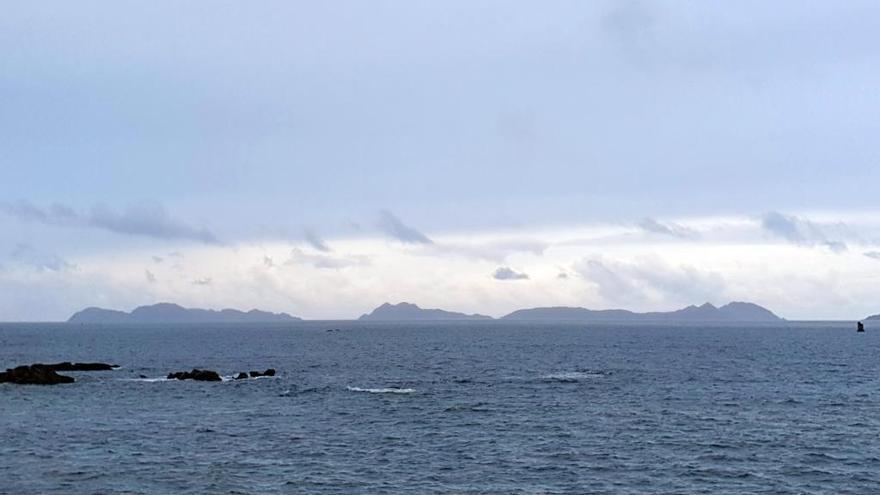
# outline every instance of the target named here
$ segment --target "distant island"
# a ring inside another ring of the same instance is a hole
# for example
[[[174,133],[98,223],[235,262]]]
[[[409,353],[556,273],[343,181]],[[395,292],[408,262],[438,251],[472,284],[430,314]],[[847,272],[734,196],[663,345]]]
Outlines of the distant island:
[[[700,306],[690,306],[675,311],[639,313],[623,309],[593,310],[580,307],[544,307],[517,310],[499,319],[509,321],[541,321],[626,322],[636,321],[671,322],[778,322],[783,320],[770,311],[756,304],[745,302],[732,302],[720,307],[707,303]],[[371,313],[362,315],[359,321],[427,321],[468,320],[491,320],[490,316],[478,314],[467,314],[439,309],[424,309],[414,304],[403,302],[398,304],[386,303],[374,309]]]
[[[755,304],[746,302],[732,302],[721,307],[717,307],[709,303],[697,306],[692,305],[682,309],[668,312],[654,312],[638,313],[626,310],[617,309],[605,310],[594,310],[578,307],[545,307],[519,310],[502,317],[501,320],[533,321],[540,320],[563,320],[592,322],[633,321],[677,322],[778,322],[783,320],[767,309]]]
[[[424,309],[414,304],[403,302],[395,305],[389,303],[385,303],[374,309],[371,313],[362,315],[359,319],[361,321],[422,321],[475,320],[492,320],[490,316],[475,314],[468,314],[448,311],[440,309]]]
[[[874,314],[876,315],[872,315],[865,318],[865,321],[875,321],[880,320],[880,314]]]
[[[542,307],[517,310],[498,319],[504,321],[565,321],[588,322],[708,322],[770,323],[785,321],[769,310],[753,303],[743,302],[732,302],[719,307],[706,303],[700,306],[690,306],[674,311],[641,313],[620,309],[594,310],[581,307]],[[262,323],[303,321],[286,313],[273,313],[254,309],[246,312],[234,309],[212,310],[208,309],[186,308],[170,302],[137,307],[130,312],[92,307],[77,312],[68,319],[69,323],[109,324],[130,323]],[[357,321],[478,321],[493,320],[492,316],[423,308],[409,302],[403,302],[396,304],[385,303],[368,313],[359,317]],[[880,315],[873,315],[865,320],[880,320]]]
[[[274,313],[256,310],[256,309],[245,312],[234,309],[213,310],[189,308],[185,308],[179,305],[170,303],[160,303],[156,304],[138,307],[129,313],[128,312],[91,307],[78,312],[73,315],[68,319],[69,323],[167,323],[232,323],[253,322],[260,323],[301,321],[301,319],[285,313]]]

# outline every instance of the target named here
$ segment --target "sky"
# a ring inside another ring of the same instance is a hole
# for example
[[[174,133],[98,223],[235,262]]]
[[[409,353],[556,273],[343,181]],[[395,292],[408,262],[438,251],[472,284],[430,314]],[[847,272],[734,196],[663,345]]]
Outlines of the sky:
[[[387,301],[499,316],[523,307],[567,305],[598,309],[667,310],[704,302],[753,301],[789,319],[856,319],[880,312],[880,144],[880,4],[872,1],[595,1],[397,1],[121,2],[6,2],[0,25],[0,321],[58,321],[89,305],[125,310],[165,300],[192,307],[262,309],[321,319],[356,317]]]

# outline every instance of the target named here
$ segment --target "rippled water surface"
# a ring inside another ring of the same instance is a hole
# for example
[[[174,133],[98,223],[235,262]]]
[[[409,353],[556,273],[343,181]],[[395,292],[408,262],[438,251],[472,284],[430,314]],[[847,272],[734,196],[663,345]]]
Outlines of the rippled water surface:
[[[616,493],[880,493],[880,329],[857,335],[850,325],[812,324],[744,328],[500,323],[390,325],[308,321],[294,325],[132,326],[0,325],[0,367],[63,360],[116,362],[124,367],[112,372],[69,373],[77,383],[52,387],[0,385],[0,494],[125,493]],[[275,367],[278,377],[214,383],[160,380],[170,371],[210,368],[225,374]]]

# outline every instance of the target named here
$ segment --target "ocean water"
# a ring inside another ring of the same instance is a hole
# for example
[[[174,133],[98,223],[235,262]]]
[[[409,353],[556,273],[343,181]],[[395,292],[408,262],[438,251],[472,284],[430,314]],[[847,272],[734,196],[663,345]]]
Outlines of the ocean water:
[[[776,327],[755,327],[474,323],[418,324],[367,324],[352,322],[307,322],[290,325],[80,326],[36,324],[0,324],[0,367],[61,360],[114,362],[124,367],[110,372],[69,373],[77,383],[52,387],[0,385],[0,494],[29,494],[476,493],[523,494],[588,493],[792,493],[880,493],[880,328],[858,335],[849,324],[787,324]],[[168,372],[195,368],[215,369],[223,375],[275,367],[277,377],[214,383],[161,380]]]

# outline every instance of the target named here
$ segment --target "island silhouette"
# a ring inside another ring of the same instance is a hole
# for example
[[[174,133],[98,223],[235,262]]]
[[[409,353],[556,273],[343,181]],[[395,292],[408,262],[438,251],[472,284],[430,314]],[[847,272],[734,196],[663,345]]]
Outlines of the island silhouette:
[[[187,308],[171,303],[160,303],[151,305],[137,307],[130,312],[93,307],[87,308],[74,314],[68,319],[68,323],[218,323],[227,322],[231,323],[256,322],[262,323],[273,322],[286,322],[301,321],[301,319],[285,313],[273,313],[254,309],[246,312],[234,309],[211,310],[207,309]]]
[[[362,315],[359,319],[361,321],[396,321],[419,320],[489,320],[494,319],[489,316],[478,314],[468,314],[437,309],[425,309],[421,308],[415,304],[402,302],[394,305],[389,303],[385,303],[375,309],[370,313]]]
[[[756,304],[747,302],[732,302],[719,307],[707,302],[699,306],[692,305],[681,309],[665,312],[637,312],[621,309],[594,310],[581,307],[540,307],[516,310],[497,319],[505,321],[566,321],[589,322],[741,322],[768,323],[785,321],[771,311]],[[130,312],[92,307],[80,311],[68,318],[70,323],[195,323],[297,322],[303,319],[284,313],[273,313],[254,309],[246,312],[234,309],[213,310],[209,309],[187,308],[171,303],[160,303],[136,308]],[[496,319],[482,314],[470,314],[431,308],[422,308],[416,304],[405,302],[394,304],[386,302],[370,312],[359,317],[357,321],[483,321]],[[868,319],[880,319],[880,315]]]

